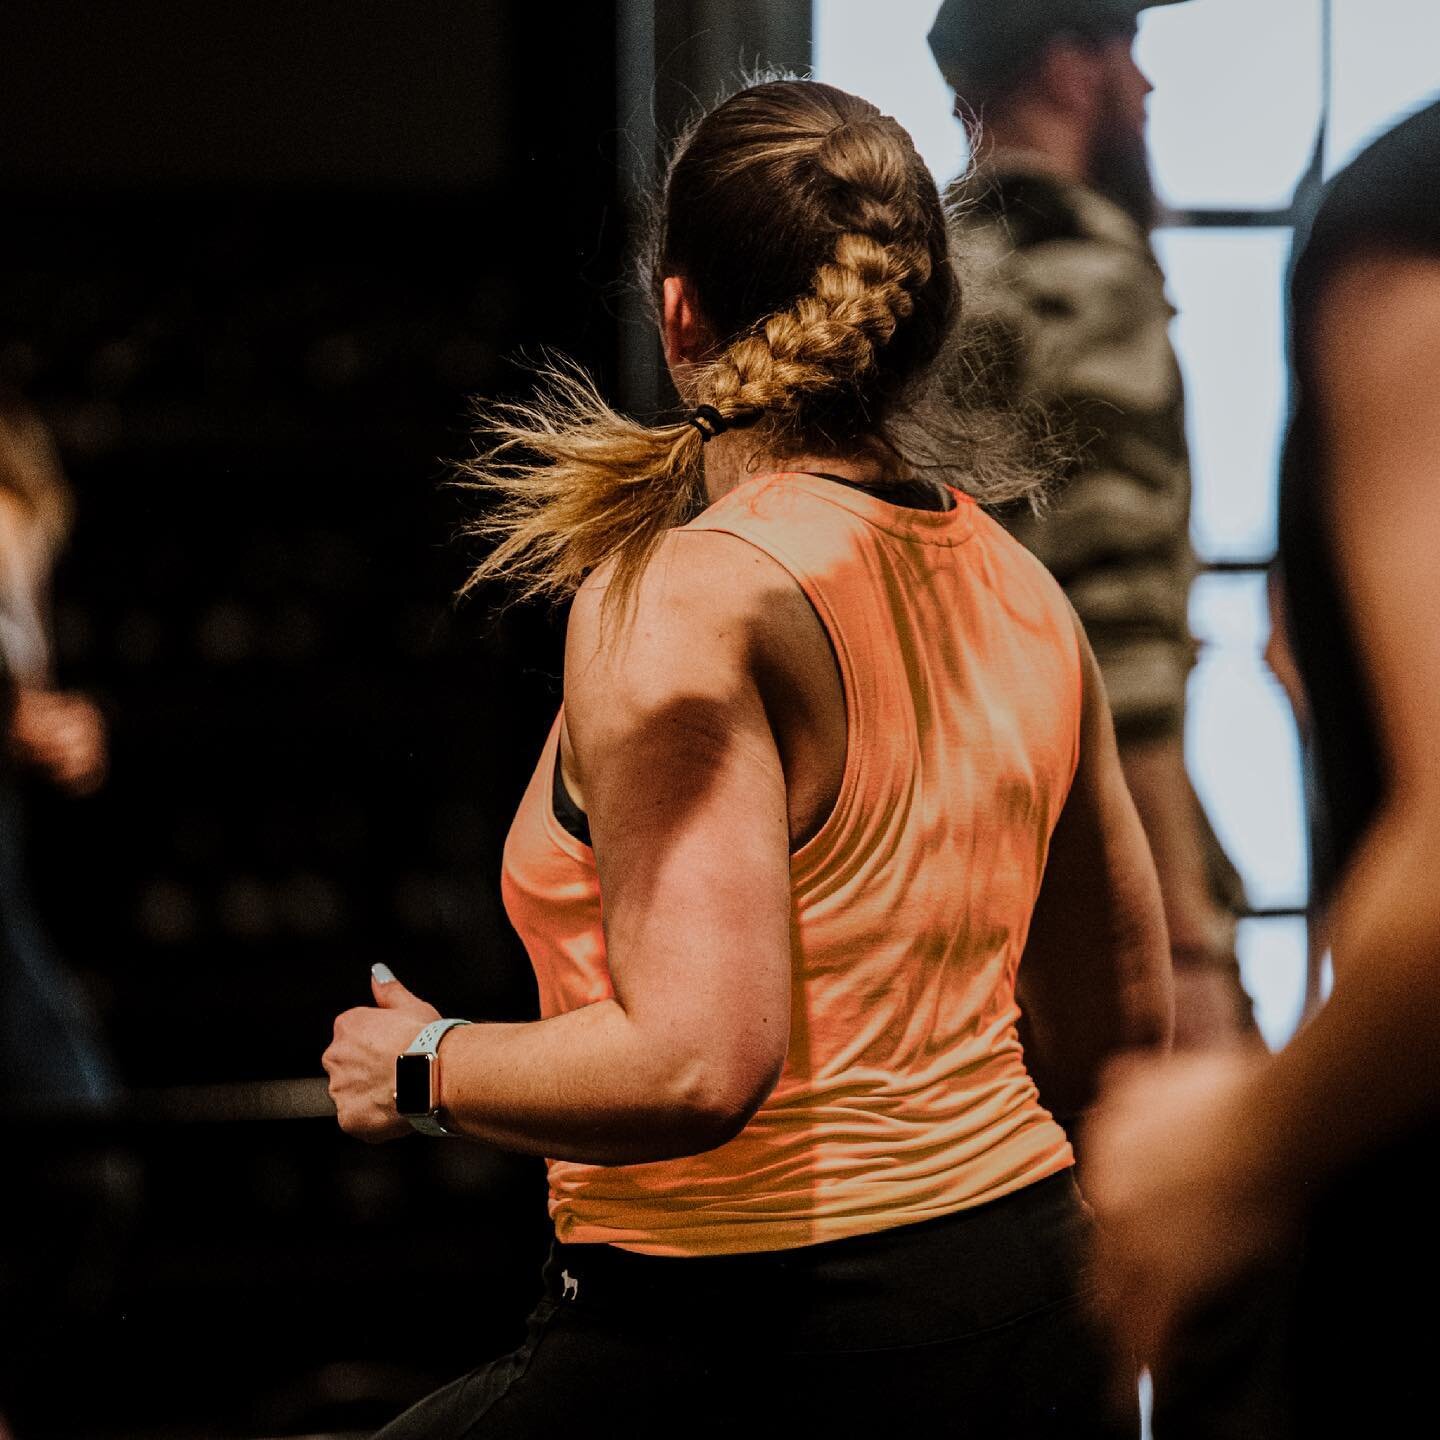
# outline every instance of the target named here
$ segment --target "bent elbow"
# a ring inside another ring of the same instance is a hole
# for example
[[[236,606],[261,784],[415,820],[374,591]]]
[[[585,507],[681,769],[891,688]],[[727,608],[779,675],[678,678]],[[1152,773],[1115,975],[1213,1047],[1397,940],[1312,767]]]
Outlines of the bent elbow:
[[[676,1116],[684,1135],[688,1153],[696,1154],[717,1148],[738,1136],[772,1093],[783,1069],[783,1055],[765,1058],[763,1062],[729,1066],[703,1064],[690,1070],[677,1099]]]

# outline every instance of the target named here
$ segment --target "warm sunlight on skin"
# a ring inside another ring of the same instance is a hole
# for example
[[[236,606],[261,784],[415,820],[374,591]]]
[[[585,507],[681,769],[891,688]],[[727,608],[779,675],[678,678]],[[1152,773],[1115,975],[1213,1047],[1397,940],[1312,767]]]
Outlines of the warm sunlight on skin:
[[[1336,980],[1330,1001],[1281,1054],[1267,1059],[1219,1058],[1131,1068],[1117,1077],[1088,1136],[1087,1185],[1102,1223],[1101,1281],[1112,1322],[1143,1358],[1160,1358],[1181,1314],[1290,1240],[1305,1202],[1336,1174],[1437,1112],[1440,1078],[1431,1058],[1440,1051],[1440,899],[1431,872],[1440,837],[1440,775],[1433,762],[1433,737],[1440,725],[1440,649],[1433,617],[1440,612],[1440,569],[1433,560],[1440,530],[1440,410],[1431,402],[1440,389],[1440,262],[1400,255],[1353,262],[1331,282],[1316,343],[1317,402],[1325,419],[1333,534],[1389,764],[1388,794],[1338,891],[1331,914]]]

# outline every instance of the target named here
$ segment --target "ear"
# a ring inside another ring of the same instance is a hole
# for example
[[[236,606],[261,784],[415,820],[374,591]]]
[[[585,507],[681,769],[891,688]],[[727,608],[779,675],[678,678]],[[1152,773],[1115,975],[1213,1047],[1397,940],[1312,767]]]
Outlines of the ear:
[[[679,368],[702,359],[713,343],[713,338],[701,315],[690,284],[683,277],[671,275],[663,279],[662,340],[666,362],[673,373]]]

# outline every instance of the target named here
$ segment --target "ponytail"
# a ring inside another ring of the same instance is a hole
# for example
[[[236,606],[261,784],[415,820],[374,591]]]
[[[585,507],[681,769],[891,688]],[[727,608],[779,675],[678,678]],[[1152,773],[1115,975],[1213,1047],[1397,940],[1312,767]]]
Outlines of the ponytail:
[[[691,371],[689,380],[700,402],[690,419],[648,428],[609,408],[583,370],[552,367],[543,372],[537,398],[481,412],[498,443],[461,469],[471,483],[492,493],[497,503],[469,532],[498,542],[464,587],[492,578],[514,582],[518,597],[564,598],[600,563],[614,563],[606,601],[623,608],[654,549],[667,531],[686,523],[705,507],[701,451],[705,440],[727,429],[759,426],[772,450],[819,442],[829,447],[873,426],[880,352],[915,306],[906,284],[929,277],[928,261],[888,250],[866,235],[842,234],[834,258],[816,273],[813,291]]]
[[[534,399],[481,409],[481,423],[495,439],[490,449],[461,465],[461,480],[490,494],[489,510],[466,530],[495,546],[472,574],[461,593],[491,578],[513,583],[517,598],[566,598],[595,567],[613,561],[612,594],[622,605],[666,531],[686,523],[704,508],[701,431],[689,422],[649,427],[616,413],[600,396],[591,379],[581,369],[550,365],[539,373],[540,387]]]
[[[495,578],[512,582],[519,597],[564,598],[597,566],[611,565],[605,604],[624,608],[659,541],[705,508],[702,444],[726,428],[755,427],[757,454],[832,454],[877,442],[916,468],[973,467],[971,491],[1020,494],[1032,483],[996,441],[1000,428],[960,408],[930,427],[942,460],[917,461],[911,416],[941,346],[952,342],[960,289],[949,257],[946,218],[934,181],[902,126],[862,99],[815,81],[771,81],[741,91],[703,117],[678,148],[666,181],[661,225],[651,259],[652,291],[666,275],[685,276],[713,333],[726,338],[718,352],[686,368],[685,387],[696,407],[688,420],[648,427],[615,412],[578,367],[547,366],[534,399],[481,410],[491,445],[461,468],[462,481],[488,493],[490,504],[468,532],[494,544],[464,588]]]

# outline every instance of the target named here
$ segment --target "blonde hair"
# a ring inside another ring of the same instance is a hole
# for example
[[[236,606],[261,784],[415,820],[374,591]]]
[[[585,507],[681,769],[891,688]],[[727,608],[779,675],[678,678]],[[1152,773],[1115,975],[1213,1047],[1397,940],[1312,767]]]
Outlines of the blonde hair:
[[[711,354],[686,368],[687,390],[727,428],[752,428],[759,454],[831,454],[876,441],[916,468],[973,464],[963,486],[987,501],[1024,494],[1034,481],[1010,461],[999,431],[961,404],[925,428],[935,445],[917,445],[912,401],[942,346],[953,341],[960,289],[949,257],[946,217],[935,183],[904,129],[865,100],[821,83],[782,79],[749,86],[712,109],[681,139],[669,166],[648,266],[655,301],[664,276],[684,277],[717,344]],[[463,476],[495,501],[469,532],[497,542],[464,588],[495,577],[515,582],[521,596],[564,596],[601,564],[613,564],[606,601],[624,606],[658,541],[704,509],[702,430],[691,418],[650,426],[616,413],[577,366],[545,366],[535,398],[481,410],[491,446],[461,468]]]

